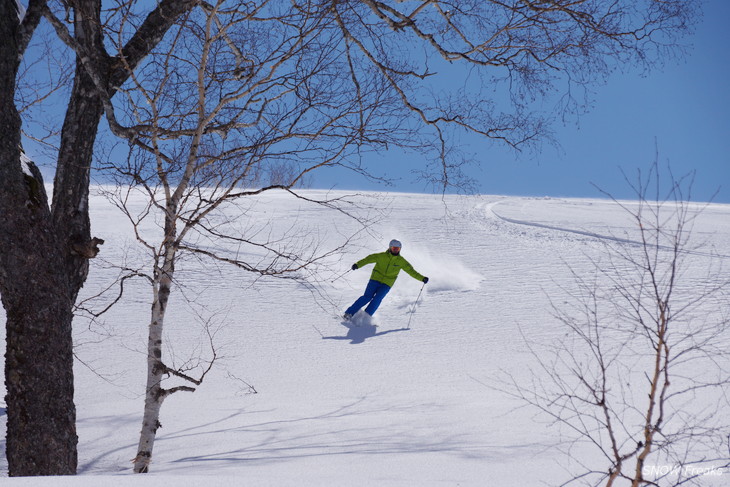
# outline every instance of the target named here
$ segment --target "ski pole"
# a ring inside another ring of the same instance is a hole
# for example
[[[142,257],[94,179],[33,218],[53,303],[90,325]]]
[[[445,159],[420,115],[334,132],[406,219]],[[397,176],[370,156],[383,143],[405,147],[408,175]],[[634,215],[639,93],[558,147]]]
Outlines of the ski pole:
[[[352,269],[348,269],[348,270],[341,274],[331,281],[329,282],[333,283],[337,281],[343,277],[348,273],[352,271]]]
[[[410,330],[410,326],[411,320],[416,311],[418,302],[420,298],[422,292],[425,286],[425,282],[421,288],[419,292],[419,294],[416,300],[415,301],[413,310],[409,318],[408,323],[406,328]]]

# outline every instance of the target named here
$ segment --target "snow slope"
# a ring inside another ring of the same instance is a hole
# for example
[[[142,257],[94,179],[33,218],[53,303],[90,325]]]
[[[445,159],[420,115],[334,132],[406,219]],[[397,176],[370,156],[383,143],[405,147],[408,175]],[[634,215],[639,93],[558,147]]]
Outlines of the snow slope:
[[[254,227],[263,219],[272,222],[272,233],[297,225],[317,234],[327,246],[337,246],[345,235],[360,231],[344,253],[321,266],[316,290],[290,280],[258,279],[239,270],[190,259],[181,264],[167,324],[166,360],[182,366],[190,357],[209,356],[198,315],[210,320],[220,360],[196,393],[176,393],[165,402],[150,475],[139,476],[130,473],[141,423],[145,369],[146,326],[149,320],[150,291],[142,280],[127,281],[125,299],[97,322],[77,321],[76,369],[79,446],[79,477],[63,479],[0,479],[0,485],[125,485],[418,486],[443,485],[516,487],[561,484],[576,466],[556,447],[557,432],[533,411],[494,388],[502,369],[529,382],[529,369],[534,365],[520,332],[546,344],[561,340],[565,332],[550,310],[549,301],[561,302],[560,288],[573,282],[568,264],[578,272],[591,272],[592,261],[601,259],[606,241],[630,241],[636,237],[630,218],[614,203],[603,200],[545,199],[490,196],[446,196],[366,193],[353,197],[375,222],[365,231],[347,217],[276,193],[260,198],[251,212],[238,216],[236,222]],[[383,250],[392,237],[404,242],[403,255],[430,281],[414,309],[422,285],[403,273],[371,323],[347,327],[336,317],[359,296],[369,277],[370,267],[339,276],[365,254]],[[96,294],[119,274],[114,265],[136,266],[143,257],[129,226],[102,196],[94,195],[91,202],[93,235],[107,240],[84,288],[85,297]],[[699,263],[727,261],[730,250],[730,205],[709,205],[696,223],[692,234],[706,245],[693,256]],[[702,480],[704,485],[730,485],[730,472]],[[0,472],[6,471],[3,453]]]

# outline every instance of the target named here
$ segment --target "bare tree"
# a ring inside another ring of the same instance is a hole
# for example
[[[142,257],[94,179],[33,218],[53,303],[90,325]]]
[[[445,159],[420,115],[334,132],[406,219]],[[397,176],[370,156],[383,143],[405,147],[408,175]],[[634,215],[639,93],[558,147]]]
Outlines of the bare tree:
[[[350,101],[340,86],[343,76],[329,62],[331,48],[319,37],[325,26],[322,17],[295,10],[268,16],[260,9],[251,9],[249,3],[204,5],[175,26],[141,69],[130,75],[130,82],[120,89],[122,100],[105,108],[115,131],[129,140],[131,150],[125,163],[114,162],[102,167],[123,182],[112,198],[134,226],[136,237],[152,258],[151,272],[152,300],[147,352],[147,379],[142,430],[134,470],[140,473],[148,472],[164,400],[175,392],[196,390],[212,366],[216,353],[196,377],[170,366],[163,354],[163,331],[170,298],[181,259],[187,254],[229,264],[261,276],[300,277],[305,268],[341,250],[342,244],[323,248],[317,237],[296,228],[294,223],[284,225],[284,230],[243,225],[237,220],[250,211],[244,201],[270,191],[282,191],[302,200],[308,199],[291,190],[311,171],[337,161],[359,135],[348,119],[379,108],[377,100],[365,107],[363,100]],[[344,200],[307,201],[343,211]],[[129,195],[142,192],[146,202],[141,210],[130,204],[139,202]],[[182,379],[186,384],[169,387],[162,383],[167,378]],[[149,220],[162,222],[155,233],[145,228]]]
[[[24,84],[16,85],[20,63],[42,17],[51,15],[46,0],[30,0],[24,9],[19,2],[8,0],[0,2],[0,106],[0,125],[3,134],[0,144],[0,292],[6,313],[5,381],[7,389],[8,424],[6,449],[10,476],[74,474],[77,462],[73,376],[72,323],[74,302],[87,277],[89,259],[97,253],[100,239],[91,239],[88,212],[88,189],[94,143],[102,110],[101,95],[81,62],[77,64],[63,127],[49,129],[53,133],[60,132],[52,206],[48,201],[41,175],[31,162],[21,160],[21,120],[16,103],[23,109],[35,101],[25,98]],[[129,67],[136,66],[180,14],[193,5],[193,1],[163,1],[140,23],[134,35],[128,37],[124,47],[125,69],[121,69],[118,60],[104,53],[101,38],[101,0],[77,0],[60,7],[74,27],[72,36],[77,47],[100,55],[93,57],[97,73],[103,73],[104,91],[109,94],[126,79]],[[48,86],[58,85],[52,79]]]
[[[555,314],[567,331],[561,343],[530,346],[539,365],[530,384],[513,379],[510,391],[551,418],[565,435],[571,459],[582,459],[581,472],[564,484],[615,485],[624,480],[633,486],[702,484],[697,479],[711,472],[723,472],[730,464],[730,431],[726,413],[730,407],[725,391],[730,383],[730,355],[727,350],[728,302],[721,298],[729,283],[716,256],[695,246],[691,238],[693,225],[705,206],[687,202],[691,180],[670,178],[669,188],[663,189],[655,164],[647,177],[631,187],[636,191],[637,201],[617,202],[633,222],[635,231],[606,244],[605,260],[593,261],[595,272],[589,276],[574,271],[575,289],[564,289],[571,295],[567,305],[554,305]]]

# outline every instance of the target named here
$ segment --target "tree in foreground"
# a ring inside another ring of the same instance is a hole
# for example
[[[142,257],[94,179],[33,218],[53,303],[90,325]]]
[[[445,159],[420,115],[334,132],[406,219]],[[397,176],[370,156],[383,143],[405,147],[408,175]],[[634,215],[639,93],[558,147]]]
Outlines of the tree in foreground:
[[[75,472],[75,440],[72,392],[71,322],[73,303],[86,278],[89,256],[95,253],[88,216],[89,177],[99,119],[105,113],[112,131],[169,168],[154,171],[158,175],[170,174],[170,194],[158,202],[172,224],[184,192],[176,191],[194,176],[183,169],[216,158],[197,177],[261,160],[250,169],[270,174],[277,163],[287,177],[278,185],[286,188],[316,168],[339,165],[367,174],[361,155],[395,146],[424,154],[423,175],[440,187],[462,183],[458,136],[470,132],[520,149],[548,137],[547,117],[529,111],[530,101],[565,88],[566,111],[580,105],[575,90],[603,80],[615,68],[632,62],[650,65],[677,50],[677,41],[694,19],[698,2],[637,0],[529,1],[364,1],[218,2],[161,0],[146,17],[140,2],[76,0],[62,6],[39,0],[30,0],[25,17],[17,15],[14,2],[2,2],[0,33],[11,41],[0,48],[2,129],[7,136],[0,145],[0,176],[6,187],[0,194],[0,211],[12,217],[0,219],[0,291],[7,314],[8,452],[11,475]],[[18,149],[21,125],[13,99],[18,62],[42,14],[77,55],[76,76],[59,145],[52,206],[41,197],[32,209]],[[168,78],[159,98],[144,78],[130,80],[146,56],[164,38],[170,44],[197,51],[192,64],[160,51],[144,67],[155,70],[152,85]],[[199,104],[186,117],[174,107],[197,81],[183,76],[196,71],[218,88],[217,97],[194,95]],[[68,457],[64,467],[39,468],[33,459],[16,468],[29,454],[31,443],[38,458]],[[184,132],[192,126],[206,128],[184,134],[187,140],[171,152],[165,130]],[[122,113],[147,95],[160,112]],[[32,417],[59,417],[57,431],[27,419],[32,408],[42,408]],[[29,281],[41,261],[48,276]],[[203,40],[208,33],[215,38],[205,59]],[[178,125],[149,121],[160,115],[178,121]],[[495,87],[506,94],[496,100],[487,96]],[[454,76],[455,65],[470,76]],[[226,100],[233,110],[222,109],[218,100]],[[165,34],[174,22],[176,34]],[[167,66],[183,72],[165,72]],[[32,372],[40,364],[46,370]]]
[[[633,185],[637,201],[615,202],[627,213],[634,230],[607,243],[604,258],[593,261],[595,272],[586,276],[574,271],[575,288],[565,290],[570,297],[566,304],[554,307],[555,314],[567,331],[560,343],[530,345],[538,365],[529,384],[512,379],[511,393],[542,411],[560,431],[569,456],[581,470],[564,485],[620,485],[645,486],[703,485],[707,477],[724,473],[730,465],[730,428],[727,415],[730,405],[726,392],[730,382],[730,361],[726,291],[730,283],[712,249],[703,249],[691,232],[705,205],[688,203],[691,178],[671,179],[666,189],[654,165],[649,176]]]
[[[87,277],[90,259],[98,253],[100,240],[91,238],[88,205],[89,176],[97,130],[102,113],[102,96],[81,62],[77,65],[63,125],[50,130],[61,133],[55,151],[57,157],[52,204],[48,200],[40,172],[21,152],[21,120],[14,98],[34,79],[16,79],[27,48],[42,17],[50,15],[48,2],[31,0],[25,10],[18,1],[4,0],[0,3],[0,126],[3,135],[0,141],[0,292],[6,313],[5,383],[7,390],[7,435],[6,452],[10,476],[75,474],[77,462],[73,370],[72,318],[76,298]],[[123,50],[125,69],[121,69],[118,58],[99,56],[91,61],[104,79],[103,91],[111,94],[153,46],[179,14],[194,2],[162,1],[139,26],[136,34],[128,38]],[[102,43],[99,0],[80,0],[68,3],[69,17],[74,23],[73,36],[77,45],[86,52],[94,52]],[[42,101],[36,112],[26,111],[44,117]]]

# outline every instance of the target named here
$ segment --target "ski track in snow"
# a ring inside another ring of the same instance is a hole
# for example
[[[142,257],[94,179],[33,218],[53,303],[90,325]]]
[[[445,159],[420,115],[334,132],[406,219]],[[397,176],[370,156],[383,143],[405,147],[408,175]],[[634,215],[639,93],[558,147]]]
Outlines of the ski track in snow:
[[[208,356],[198,315],[211,324],[220,360],[195,394],[174,394],[164,404],[151,473],[141,478],[130,473],[141,421],[145,367],[146,326],[149,320],[150,292],[143,280],[128,280],[124,301],[93,325],[80,320],[76,325],[77,354],[88,366],[76,363],[76,394],[79,438],[79,477],[43,480],[4,479],[10,485],[175,485],[254,485],[441,486],[445,485],[517,487],[558,484],[566,479],[567,458],[554,447],[557,433],[523,405],[495,390],[503,370],[529,382],[529,370],[537,365],[522,337],[549,344],[564,340],[564,330],[553,317],[549,303],[567,300],[559,290],[575,282],[566,264],[578,272],[588,271],[604,255],[606,235],[632,234],[621,211],[607,201],[538,199],[495,196],[446,196],[367,193],[357,197],[360,204],[387,207],[384,214],[341,255],[330,259],[315,287],[280,279],[256,279],[242,271],[191,259],[180,263],[167,317],[165,359],[178,366],[196,366],[192,358]],[[403,241],[403,255],[431,281],[426,286],[402,273],[371,322],[342,323],[341,314],[364,291],[372,266],[346,273],[352,263],[369,253],[383,251],[391,237]],[[271,224],[272,235],[291,227],[290,214],[328,240],[359,229],[356,223],[274,194],[255,207]],[[144,256],[112,207],[99,196],[92,196],[94,234],[107,240],[100,256],[110,262],[133,264]],[[712,205],[694,231],[718,249],[730,247],[730,206]],[[96,259],[83,292],[90,296],[117,275]],[[701,290],[706,284],[701,265],[691,267],[687,278]],[[690,255],[693,263],[704,264],[710,255]],[[729,473],[702,486],[722,485]]]
[[[558,226],[532,221],[516,219],[501,215],[495,208],[501,203],[498,201],[489,204],[484,210],[490,213],[500,220],[511,224],[542,229],[550,230],[583,236],[595,239],[623,244],[627,244],[640,247],[643,245],[642,241],[597,233],[598,232],[570,228],[563,226]],[[730,258],[730,256],[712,252],[701,252],[689,250],[683,250],[684,253],[709,257],[717,257],[725,259]],[[663,246],[659,246],[660,249],[671,251],[673,247]]]

